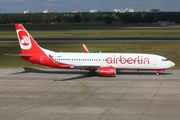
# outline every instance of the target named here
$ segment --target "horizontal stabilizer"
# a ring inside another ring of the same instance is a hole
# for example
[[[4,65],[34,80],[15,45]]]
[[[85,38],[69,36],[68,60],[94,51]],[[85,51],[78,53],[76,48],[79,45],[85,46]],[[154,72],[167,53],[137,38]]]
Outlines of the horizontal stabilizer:
[[[19,58],[20,54],[6,54],[4,55],[11,56],[18,56]]]
[[[25,57],[31,57],[33,55],[27,54],[6,54],[4,55],[12,56]]]
[[[27,54],[20,54],[20,57],[31,57],[33,55]]]

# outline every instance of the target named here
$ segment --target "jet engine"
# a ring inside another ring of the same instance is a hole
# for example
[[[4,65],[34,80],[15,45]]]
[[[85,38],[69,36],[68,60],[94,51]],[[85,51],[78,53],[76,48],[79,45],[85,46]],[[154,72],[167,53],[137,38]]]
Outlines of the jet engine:
[[[104,76],[116,76],[116,69],[115,68],[111,66],[106,66],[108,67],[100,67],[97,71],[99,75]]]

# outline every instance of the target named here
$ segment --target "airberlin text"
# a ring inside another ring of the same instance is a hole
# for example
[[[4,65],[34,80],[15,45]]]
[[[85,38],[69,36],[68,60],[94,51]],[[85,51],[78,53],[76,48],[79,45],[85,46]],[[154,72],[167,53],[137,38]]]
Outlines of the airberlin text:
[[[112,64],[150,64],[150,62],[149,58],[144,58],[143,56],[131,57],[125,57],[121,55],[119,56],[107,57],[105,61],[107,62],[105,63]]]

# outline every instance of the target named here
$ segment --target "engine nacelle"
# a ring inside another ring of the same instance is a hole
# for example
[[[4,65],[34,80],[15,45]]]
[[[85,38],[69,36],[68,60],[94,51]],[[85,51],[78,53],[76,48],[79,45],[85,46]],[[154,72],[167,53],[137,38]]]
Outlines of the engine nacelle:
[[[113,67],[109,66],[107,67],[100,67],[97,72],[100,74],[98,75],[105,76],[116,76],[116,69]]]

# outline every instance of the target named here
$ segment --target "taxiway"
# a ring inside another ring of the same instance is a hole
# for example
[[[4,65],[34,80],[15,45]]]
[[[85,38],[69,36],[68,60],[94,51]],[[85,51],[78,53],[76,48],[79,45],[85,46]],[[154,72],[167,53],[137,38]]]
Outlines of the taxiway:
[[[171,120],[169,119],[179,120],[180,116],[180,71],[176,70],[168,70],[164,73],[162,73],[157,77],[154,72],[139,72],[127,71],[118,73],[116,77],[102,77],[96,76],[87,78],[86,71],[50,69],[35,69],[27,68],[23,69],[7,68],[0,68],[0,119],[3,120],[73,120],[121,120]]]

